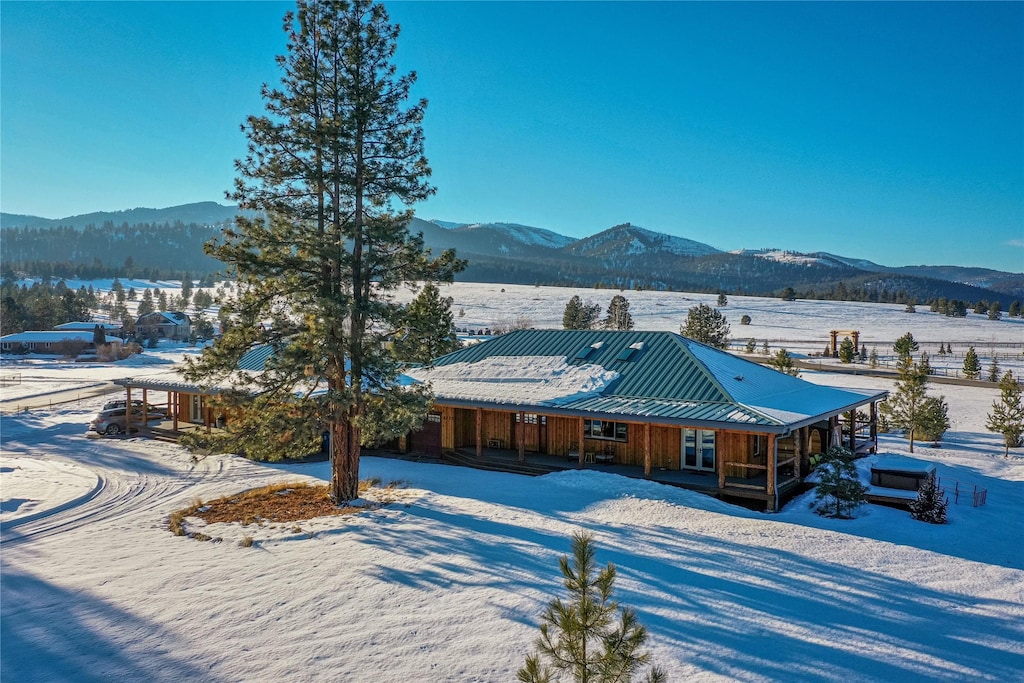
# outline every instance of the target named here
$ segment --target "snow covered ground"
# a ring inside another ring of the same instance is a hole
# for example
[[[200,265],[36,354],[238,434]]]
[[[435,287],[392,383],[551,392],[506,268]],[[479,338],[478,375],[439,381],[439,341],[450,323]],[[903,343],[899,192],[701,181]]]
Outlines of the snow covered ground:
[[[636,609],[650,633],[652,657],[677,681],[763,681],[1020,680],[1024,649],[1024,450],[1003,459],[1001,438],[984,430],[985,416],[999,392],[994,388],[934,385],[930,391],[945,394],[953,426],[939,448],[918,444],[912,457],[904,440],[883,435],[882,453],[934,462],[944,485],[987,489],[987,505],[950,504],[948,525],[928,526],[895,509],[867,505],[855,520],[827,520],[809,511],[809,497],[794,500],[776,515],[751,512],[695,493],[593,471],[574,471],[537,478],[378,458],[363,458],[360,476],[403,482],[402,499],[375,512],[266,527],[211,524],[203,530],[220,543],[174,537],[166,528],[168,514],[194,502],[277,481],[330,479],[327,463],[261,465],[227,455],[193,462],[181,447],[139,438],[85,438],[85,423],[104,400],[0,417],[0,679],[14,681],[200,680],[205,681],[509,681],[532,648],[543,606],[562,589],[557,564],[577,528],[594,532],[598,561],[618,566],[617,598]],[[956,321],[932,314],[899,314],[901,308],[819,303],[818,311],[764,299],[764,308],[748,313],[780,338],[827,334],[828,329],[858,329],[888,341],[909,330],[921,341],[982,344],[1010,329],[999,341],[1020,343],[1020,323],[969,317],[974,337]],[[558,320],[571,290],[551,290],[552,301],[532,301],[536,289],[478,285],[482,292],[457,296],[453,309],[484,326],[527,309],[535,321]],[[639,328],[677,329],[689,307],[714,297],[663,294],[662,302],[627,292]],[[804,372],[809,381],[855,387],[892,388],[886,379]],[[76,364],[74,373],[139,373],[136,366]],[[607,306],[609,290],[577,290]],[[172,359],[184,349],[168,347],[145,357]],[[729,318],[753,303],[730,297]],[[36,389],[62,379],[43,377],[41,368]]]

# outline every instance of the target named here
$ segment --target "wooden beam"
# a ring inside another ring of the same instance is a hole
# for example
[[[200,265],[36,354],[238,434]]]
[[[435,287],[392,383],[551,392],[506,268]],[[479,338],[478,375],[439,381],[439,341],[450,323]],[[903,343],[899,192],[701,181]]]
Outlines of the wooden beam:
[[[126,385],[126,411],[125,418],[126,428],[125,430],[127,434],[131,434],[131,409],[132,405],[131,392],[131,387]]]
[[[180,406],[180,392],[169,392],[169,403],[173,402],[173,429],[176,433],[178,430],[178,425]]]
[[[804,436],[804,428],[800,428],[793,432],[795,460],[794,472],[798,480],[802,478],[801,470],[803,458],[803,451],[805,439]]]
[[[873,452],[878,453],[878,406],[877,401],[872,401],[870,405],[870,438],[873,444]]]
[[[201,410],[203,421],[204,426],[207,434],[211,433],[211,426],[209,418],[209,411],[207,407],[207,398],[205,395],[201,395]]]
[[[651,423],[644,423],[644,477],[649,479],[651,472],[652,451],[651,436]]]
[[[584,441],[585,435],[585,423],[583,417],[578,417],[578,468],[582,468],[584,463],[585,457]]]
[[[525,418],[525,413],[522,411],[518,411],[518,421],[516,427],[516,435],[518,455],[518,461],[521,463],[525,462],[525,440],[524,436],[525,432],[524,426]]]
[[[766,492],[769,497],[768,506],[769,511],[775,511],[776,479],[777,451],[777,440],[775,434],[768,434],[768,441],[767,475],[766,482]]]
[[[482,434],[483,424],[483,412],[482,408],[477,408],[475,412],[475,424],[476,452],[476,457],[481,460],[483,456],[483,438]]]
[[[149,423],[148,418],[148,391],[145,387],[142,389],[143,413],[143,426],[144,428],[148,427]]]

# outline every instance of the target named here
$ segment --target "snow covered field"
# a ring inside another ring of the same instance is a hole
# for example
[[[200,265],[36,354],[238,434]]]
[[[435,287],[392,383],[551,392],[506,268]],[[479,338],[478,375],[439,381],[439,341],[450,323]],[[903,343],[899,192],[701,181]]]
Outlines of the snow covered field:
[[[276,481],[330,479],[327,463],[261,465],[225,455],[194,462],[179,446],[137,438],[84,438],[85,423],[104,400],[0,417],[0,679],[7,681],[509,681],[532,648],[543,606],[562,589],[557,564],[577,528],[594,531],[598,560],[618,566],[617,598],[636,609],[649,631],[652,656],[676,681],[763,681],[1020,680],[1024,652],[1024,449],[1003,458],[1001,438],[984,430],[985,416],[999,392],[994,388],[933,385],[930,392],[945,394],[953,427],[938,449],[919,444],[913,457],[935,462],[943,484],[987,488],[986,506],[949,505],[950,524],[930,527],[894,509],[867,505],[855,520],[826,520],[809,511],[808,498],[794,500],[778,514],[753,513],[692,492],[588,470],[535,478],[378,458],[364,458],[360,476],[403,482],[402,500],[374,512],[270,527],[210,525],[203,531],[224,540],[204,543],[170,535],[166,517],[188,504]],[[752,315],[751,336],[783,340],[814,339],[823,348],[829,329],[861,329],[867,342],[887,343],[907,331],[926,344],[1015,344],[1020,356],[1022,321],[954,320],[928,313],[904,314],[901,307],[731,298],[726,312],[738,337],[738,315]],[[558,327],[565,302],[574,292],[605,306],[616,290],[567,290],[491,285],[454,285],[456,324],[485,326],[523,313],[540,326]],[[638,329],[679,329],[688,308],[714,296],[627,292]],[[122,365],[74,364],[74,378],[98,381],[143,372],[145,359],[171,361],[185,349],[169,347]],[[809,381],[854,387],[892,388],[886,379],[804,372]],[[37,390],[65,380],[55,360],[34,360],[20,369],[38,366]],[[882,453],[909,456],[905,440],[883,435]]]

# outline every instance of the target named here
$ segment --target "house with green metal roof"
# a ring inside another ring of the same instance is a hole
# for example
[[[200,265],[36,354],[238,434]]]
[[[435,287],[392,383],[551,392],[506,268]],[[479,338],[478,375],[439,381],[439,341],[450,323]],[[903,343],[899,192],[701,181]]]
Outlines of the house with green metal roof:
[[[796,492],[809,470],[809,457],[839,443],[861,453],[877,449],[877,405],[888,392],[862,391],[817,385],[669,332],[578,330],[520,330],[441,356],[430,366],[409,371],[409,376],[429,384],[435,396],[434,409],[422,431],[410,436],[414,449],[480,461],[512,452],[518,462],[574,460],[580,466],[604,466],[613,471],[632,468],[636,474],[707,492],[725,499],[743,499],[776,510],[780,499]]]

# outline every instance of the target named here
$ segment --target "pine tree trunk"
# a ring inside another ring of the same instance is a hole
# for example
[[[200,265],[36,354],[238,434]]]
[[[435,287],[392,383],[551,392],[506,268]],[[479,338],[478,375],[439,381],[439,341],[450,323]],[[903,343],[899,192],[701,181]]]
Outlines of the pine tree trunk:
[[[358,490],[359,442],[357,430],[349,419],[332,423],[331,428],[331,442],[332,474],[331,495],[336,505],[342,505],[357,498],[359,494]]]

